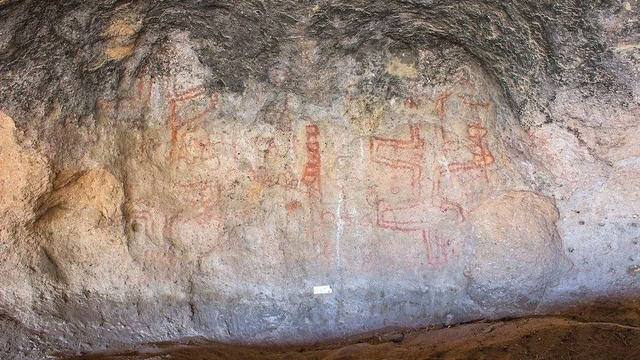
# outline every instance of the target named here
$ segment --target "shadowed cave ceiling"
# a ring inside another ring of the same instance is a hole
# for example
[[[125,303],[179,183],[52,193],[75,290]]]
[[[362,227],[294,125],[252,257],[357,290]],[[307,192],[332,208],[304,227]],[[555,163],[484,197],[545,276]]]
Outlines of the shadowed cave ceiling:
[[[557,305],[592,296],[638,296],[640,222],[639,36],[638,1],[357,1],[7,1],[0,1],[0,206],[0,295],[0,327],[0,351],[33,359],[54,352],[97,350],[118,344],[200,335],[225,342],[282,343],[316,341],[389,326],[412,327],[493,317],[543,313]],[[314,294],[315,286],[330,286],[331,294]]]

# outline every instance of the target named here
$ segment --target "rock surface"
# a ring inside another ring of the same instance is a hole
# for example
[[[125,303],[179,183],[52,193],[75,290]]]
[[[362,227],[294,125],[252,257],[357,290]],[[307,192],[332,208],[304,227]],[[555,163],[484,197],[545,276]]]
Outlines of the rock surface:
[[[554,204],[549,198],[527,192],[507,192],[503,196],[490,199],[472,212],[470,218],[475,239],[466,243],[470,246],[475,246],[474,260],[468,264],[465,275],[469,278],[467,290],[472,299],[480,305],[494,308],[494,312],[507,314],[512,309],[535,310],[544,294],[547,287],[557,285],[557,280],[562,271],[570,264],[560,256],[561,248],[560,239],[555,226],[558,214]]]
[[[321,345],[254,347],[215,343],[199,338],[184,339],[177,341],[141,345],[123,350],[81,355],[81,357],[62,357],[71,360],[161,359],[245,360],[256,359],[354,359],[453,359],[547,359],[551,360],[567,358],[610,359],[637,359],[640,347],[640,330],[637,326],[639,311],[637,303],[617,304],[610,303],[623,311],[612,311],[602,304],[585,308],[578,307],[595,318],[590,321],[574,310],[564,309],[570,316],[546,316],[489,322],[485,321],[458,325],[445,328],[432,328],[401,332],[388,330],[364,334],[354,338]]]
[[[120,344],[202,336],[218,341],[266,344],[317,341],[390,326],[415,327],[492,317],[534,314],[591,295],[639,296],[640,202],[640,62],[638,1],[436,1],[162,1],[64,1],[0,0],[0,218],[0,329],[0,352],[34,359],[55,352],[96,350]],[[330,294],[313,294],[316,286],[330,286]]]

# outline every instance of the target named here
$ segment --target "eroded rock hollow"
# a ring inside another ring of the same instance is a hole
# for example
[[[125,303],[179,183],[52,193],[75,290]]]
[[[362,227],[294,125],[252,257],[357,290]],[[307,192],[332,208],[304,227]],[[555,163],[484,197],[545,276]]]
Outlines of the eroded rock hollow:
[[[638,296],[640,223],[639,32],[638,1],[314,1],[4,1],[0,1],[0,218],[0,352],[34,358],[48,354],[96,350],[120,344],[155,341],[198,335],[219,341],[263,344],[312,342],[390,326],[415,327],[493,317],[540,314],[556,306],[595,296]]]

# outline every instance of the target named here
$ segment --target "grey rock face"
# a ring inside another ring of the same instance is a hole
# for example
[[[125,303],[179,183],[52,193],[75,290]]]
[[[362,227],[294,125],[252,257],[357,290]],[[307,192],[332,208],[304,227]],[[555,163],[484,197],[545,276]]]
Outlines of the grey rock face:
[[[388,326],[417,326],[544,311],[552,305],[595,294],[637,296],[639,167],[638,2],[414,1],[137,1],[15,1],[0,1],[0,272],[0,326],[0,352],[36,359],[57,351],[79,352],[120,344],[199,335],[222,341],[264,343],[315,341]]]
[[[467,289],[472,299],[483,306],[492,307],[498,312],[508,313],[520,310],[535,310],[547,287],[556,285],[562,271],[567,271],[569,264],[564,261],[562,245],[555,224],[558,218],[557,210],[551,199],[530,192],[509,192],[485,202],[470,215],[473,239],[469,244],[475,244],[475,255],[465,271],[469,281]]]

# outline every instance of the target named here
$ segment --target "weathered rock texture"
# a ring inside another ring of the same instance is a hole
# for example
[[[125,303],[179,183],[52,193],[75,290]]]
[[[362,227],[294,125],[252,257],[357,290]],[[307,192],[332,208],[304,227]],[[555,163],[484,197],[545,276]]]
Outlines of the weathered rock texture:
[[[66,357],[67,360],[118,360],[124,358],[130,360],[155,359],[190,360],[194,359],[209,360],[297,360],[324,359],[329,360],[346,359],[355,360],[476,359],[540,359],[553,360],[565,358],[614,359],[636,359],[640,345],[640,330],[637,326],[639,312],[637,302],[624,304],[614,303],[609,304],[618,308],[612,312],[607,306],[602,308],[591,306],[587,308],[577,306],[571,310],[564,309],[570,314],[567,318],[556,316],[541,316],[495,321],[484,320],[477,322],[444,327],[438,326],[405,332],[389,329],[362,334],[335,342],[306,346],[302,345],[284,346],[245,346],[222,344],[199,338],[190,338],[151,344],[141,344],[129,347],[125,350],[109,350],[87,355]],[[591,322],[582,316],[587,315]]]
[[[200,335],[225,342],[280,343],[315,341],[388,326],[412,326],[541,312],[553,305],[598,294],[638,296],[640,221],[639,3],[635,1],[294,1],[0,1],[0,194],[0,271],[0,351],[33,358],[55,351],[81,351],[134,342]],[[313,286],[331,285],[333,294],[313,295]]]

